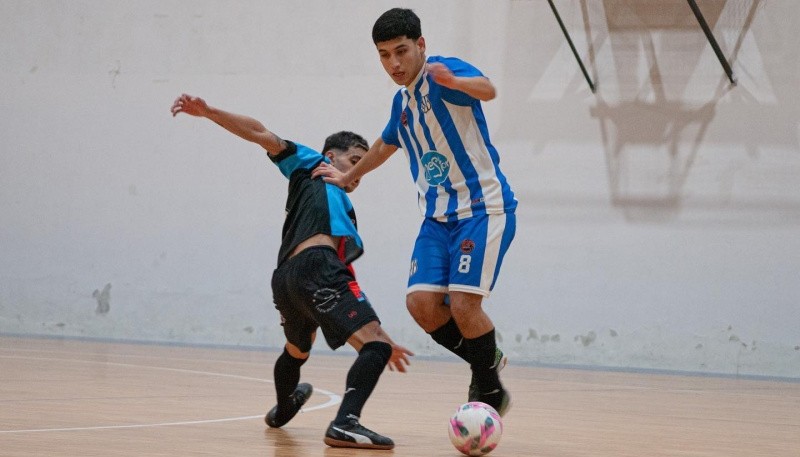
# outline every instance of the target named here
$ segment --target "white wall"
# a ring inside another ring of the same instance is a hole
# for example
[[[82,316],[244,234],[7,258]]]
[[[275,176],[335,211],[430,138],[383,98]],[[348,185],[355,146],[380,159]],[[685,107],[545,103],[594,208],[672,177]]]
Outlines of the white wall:
[[[518,233],[488,306],[503,346],[517,361],[800,377],[800,76],[799,4],[793,0],[699,0],[740,83],[732,87],[684,1],[562,0],[555,2],[599,89],[591,94],[546,1],[462,1],[404,2],[420,14],[430,54],[458,55],[474,63],[495,81],[500,96],[485,106],[494,140],[519,199]],[[169,114],[170,104],[182,91],[202,96],[215,105],[254,116],[284,137],[319,147],[327,134],[346,127],[376,139],[386,120],[394,85],[381,68],[369,36],[373,21],[394,1],[140,1],[136,2],[1,0],[0,11],[0,333],[227,345],[280,346],[283,340],[268,286],[277,253],[287,183],[257,147],[235,138],[208,121]],[[443,354],[404,311],[404,288],[410,251],[420,219],[404,156],[400,153],[366,178],[353,197],[368,252],[356,265],[360,281],[394,337],[422,354]]]

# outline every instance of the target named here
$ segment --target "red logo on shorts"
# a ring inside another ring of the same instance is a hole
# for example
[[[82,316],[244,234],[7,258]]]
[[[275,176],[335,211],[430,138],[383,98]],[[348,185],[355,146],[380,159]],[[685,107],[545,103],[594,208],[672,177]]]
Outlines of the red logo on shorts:
[[[359,301],[363,301],[365,297],[363,293],[360,288],[359,284],[355,281],[348,282],[348,286],[350,290],[353,294]]]
[[[357,316],[357,312],[355,310],[351,310],[348,314],[348,316],[351,320],[352,319]]]
[[[472,240],[466,239],[461,242],[460,250],[461,249],[462,254],[469,254],[473,251],[475,247],[475,243]]]

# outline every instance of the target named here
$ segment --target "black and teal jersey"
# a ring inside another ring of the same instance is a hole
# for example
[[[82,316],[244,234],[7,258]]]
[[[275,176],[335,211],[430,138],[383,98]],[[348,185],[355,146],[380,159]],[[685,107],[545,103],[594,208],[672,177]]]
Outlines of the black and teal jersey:
[[[278,167],[283,175],[289,178],[288,196],[286,206],[286,217],[282,231],[282,242],[279,252],[278,265],[282,264],[293,250],[303,241],[317,234],[325,234],[342,238],[338,249],[339,257],[348,265],[363,254],[363,243],[357,232],[357,223],[354,208],[345,191],[335,185],[326,183],[321,178],[311,179],[311,172],[320,162],[329,160],[317,151],[297,143],[286,141],[288,147],[280,153],[269,157]]]

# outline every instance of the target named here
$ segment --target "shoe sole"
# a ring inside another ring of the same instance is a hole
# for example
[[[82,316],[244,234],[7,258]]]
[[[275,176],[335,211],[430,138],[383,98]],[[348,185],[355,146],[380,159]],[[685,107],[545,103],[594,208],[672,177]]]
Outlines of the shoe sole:
[[[382,450],[389,450],[394,448],[394,444],[388,445],[384,445],[369,443],[355,443],[355,442],[339,440],[326,436],[324,439],[325,444],[332,447],[351,448],[371,449]]]

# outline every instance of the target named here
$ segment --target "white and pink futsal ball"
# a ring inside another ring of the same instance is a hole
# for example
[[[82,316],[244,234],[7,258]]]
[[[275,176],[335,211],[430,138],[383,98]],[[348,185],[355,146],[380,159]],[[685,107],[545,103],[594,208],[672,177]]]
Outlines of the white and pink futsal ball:
[[[467,456],[482,456],[492,451],[498,444],[503,432],[502,419],[494,408],[484,403],[478,402],[469,402],[460,406],[450,419],[448,430],[450,439],[455,448]]]

